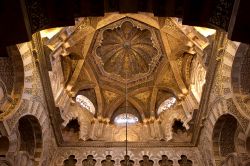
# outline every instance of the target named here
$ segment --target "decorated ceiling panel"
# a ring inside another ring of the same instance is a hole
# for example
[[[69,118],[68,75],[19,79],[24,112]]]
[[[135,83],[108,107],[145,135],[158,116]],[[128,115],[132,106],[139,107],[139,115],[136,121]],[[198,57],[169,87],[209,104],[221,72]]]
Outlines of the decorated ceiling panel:
[[[193,94],[201,96],[201,90],[203,85],[197,85],[200,81],[194,81],[196,77],[197,69],[205,70],[202,66],[201,47],[197,45],[197,42],[208,44],[208,40],[199,36],[194,28],[183,26],[178,20],[167,18],[163,21],[156,17],[138,14],[108,14],[101,18],[79,18],[76,22],[76,26],[62,29],[59,34],[47,41],[50,46],[53,58],[60,56],[59,61],[61,61],[61,68],[63,72],[64,84],[57,96],[63,101],[68,101],[63,104],[61,114],[63,121],[63,127],[73,119],[77,119],[80,127],[78,135],[79,139],[78,144],[88,140],[117,142],[124,141],[124,126],[116,124],[127,122],[125,114],[127,112],[131,121],[128,131],[133,137],[132,141],[141,141],[146,142],[152,140],[163,140],[168,141],[175,138],[172,132],[174,121],[180,121],[188,131],[188,123],[192,118],[192,111],[198,107],[196,99]],[[74,100],[77,95],[82,95],[86,97],[86,101],[91,101],[93,107],[92,112],[84,107],[86,104],[80,108]],[[65,40],[61,46],[62,50],[61,54],[57,53],[56,43]],[[174,140],[170,142],[183,142],[188,143],[187,139],[181,140]],[[67,134],[63,129],[63,135],[68,139]],[[191,40],[195,37],[195,41]],[[189,135],[189,139],[193,135]],[[72,143],[76,143],[75,139]]]
[[[136,20],[129,18],[124,18],[122,19],[107,25],[102,28],[97,30],[92,49],[89,55],[94,62],[93,63],[97,65],[98,71],[101,77],[105,77],[111,81],[117,81],[115,82],[126,84],[134,82],[141,82],[149,77],[152,77],[159,64],[162,60],[164,56],[164,53],[161,47],[161,42],[159,34],[159,30]]]

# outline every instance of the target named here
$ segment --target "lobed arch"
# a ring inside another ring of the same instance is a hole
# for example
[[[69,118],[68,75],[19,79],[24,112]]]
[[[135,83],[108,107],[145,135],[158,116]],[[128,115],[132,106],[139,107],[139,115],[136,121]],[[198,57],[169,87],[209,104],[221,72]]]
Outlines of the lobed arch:
[[[112,152],[114,151],[104,149],[99,151],[97,151],[94,149],[87,149],[83,148],[74,151],[69,149],[64,149],[56,154],[54,157],[53,162],[54,165],[63,165],[64,161],[68,159],[72,154],[72,158],[73,160],[73,155],[77,161],[76,165],[81,165],[82,161],[86,161],[87,158],[91,156],[91,158],[95,160],[95,165],[97,166],[101,166],[107,157],[115,162],[115,165],[120,165],[121,161],[124,161],[125,155],[126,155],[128,155],[129,159],[133,161],[135,166],[136,165],[140,165],[140,161],[145,157],[155,163],[152,165],[161,165],[161,164],[158,162],[163,160],[162,156],[171,160],[171,166],[172,164],[176,165],[180,165],[177,163],[180,163],[184,165],[192,163],[193,166],[200,166],[204,164],[200,161],[199,160],[199,156],[197,153],[193,153],[189,151],[183,150],[179,150],[174,153],[174,154],[168,151],[170,150],[162,151],[161,149],[157,149],[149,151],[144,149],[128,150],[127,154],[126,153],[124,149],[120,148],[115,149],[117,153]],[[186,161],[190,161],[189,162],[185,162],[185,158],[186,159],[188,159]],[[162,165],[165,165],[163,162]],[[147,161],[146,164],[148,164]]]

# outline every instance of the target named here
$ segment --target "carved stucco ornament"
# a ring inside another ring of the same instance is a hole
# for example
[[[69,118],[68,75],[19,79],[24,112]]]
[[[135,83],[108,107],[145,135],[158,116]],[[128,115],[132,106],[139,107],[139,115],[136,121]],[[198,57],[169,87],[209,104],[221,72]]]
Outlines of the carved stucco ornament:
[[[156,29],[152,27],[146,25],[138,21],[128,18],[124,18],[109,25],[105,27],[100,29],[97,33],[96,40],[93,47],[92,53],[94,56],[95,62],[101,72],[101,74],[117,81],[128,82],[136,81],[145,77],[151,76],[160,60],[163,55],[163,53],[160,47],[158,39],[158,33]]]

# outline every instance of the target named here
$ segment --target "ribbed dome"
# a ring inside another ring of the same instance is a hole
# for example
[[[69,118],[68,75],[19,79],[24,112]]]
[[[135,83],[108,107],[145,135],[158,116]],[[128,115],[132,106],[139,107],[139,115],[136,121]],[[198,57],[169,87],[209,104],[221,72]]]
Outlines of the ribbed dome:
[[[141,29],[135,26],[129,21],[124,21],[121,25],[115,28],[111,29],[107,29],[103,31],[102,37],[103,39],[99,46],[96,49],[96,53],[101,59],[103,63],[103,67],[106,72],[115,74],[120,76],[126,79],[126,72],[128,77],[134,76],[140,73],[143,74],[149,72],[149,69],[152,62],[153,57],[157,56],[158,52],[156,48],[153,45],[151,32],[147,29]]]

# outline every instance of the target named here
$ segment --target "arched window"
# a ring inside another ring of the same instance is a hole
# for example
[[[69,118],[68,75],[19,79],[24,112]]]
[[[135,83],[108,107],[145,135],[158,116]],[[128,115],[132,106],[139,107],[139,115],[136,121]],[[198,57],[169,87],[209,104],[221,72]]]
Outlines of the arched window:
[[[114,120],[115,124],[122,125],[126,125],[126,121],[128,125],[129,123],[130,125],[138,123],[139,121],[138,117],[134,116],[136,115],[130,114],[128,112],[127,117],[126,119],[126,113],[121,113],[123,114],[118,114],[120,115],[116,116]]]
[[[86,97],[82,95],[77,95],[76,100],[76,102],[80,104],[81,107],[89,111],[90,113],[95,114],[95,108],[92,102]]]
[[[176,98],[175,97],[171,97],[169,98],[162,103],[159,107],[157,113],[158,115],[164,111],[169,109],[174,106],[176,102]]]

